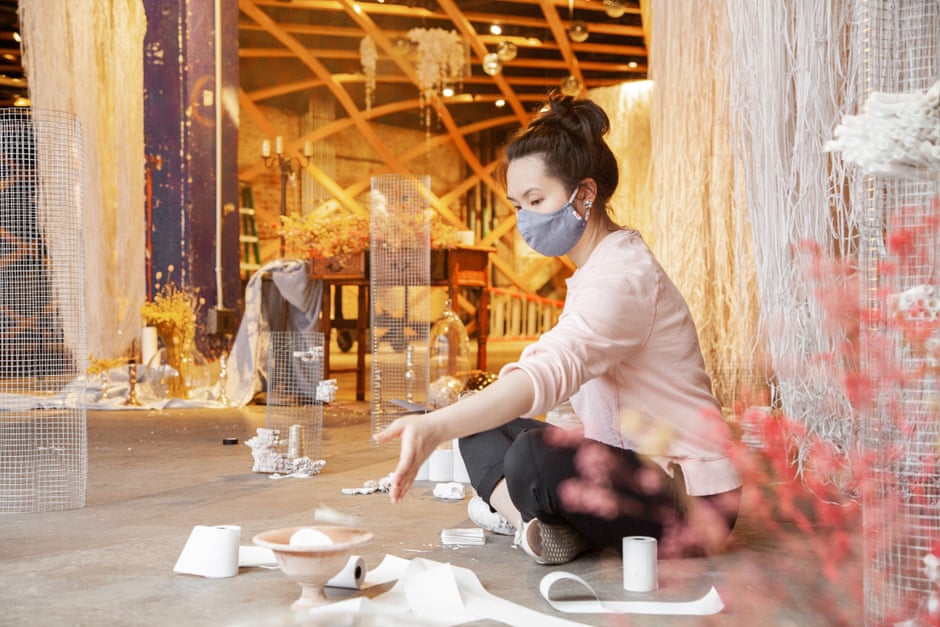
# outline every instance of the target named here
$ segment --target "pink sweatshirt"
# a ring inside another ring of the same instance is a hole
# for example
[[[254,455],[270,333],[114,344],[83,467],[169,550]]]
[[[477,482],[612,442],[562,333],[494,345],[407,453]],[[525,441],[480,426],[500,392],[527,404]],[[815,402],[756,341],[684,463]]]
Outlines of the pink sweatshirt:
[[[602,240],[585,263],[567,280],[567,298],[557,325],[524,350],[517,362],[505,365],[500,374],[517,369],[529,374],[535,389],[534,403],[525,416],[542,414],[568,398],[585,428],[585,437],[650,456],[671,475],[670,463],[681,466],[689,495],[710,495],[740,487],[742,481],[724,449],[731,437],[706,373],[696,330],[685,301],[637,232],[624,229],[612,233]]]

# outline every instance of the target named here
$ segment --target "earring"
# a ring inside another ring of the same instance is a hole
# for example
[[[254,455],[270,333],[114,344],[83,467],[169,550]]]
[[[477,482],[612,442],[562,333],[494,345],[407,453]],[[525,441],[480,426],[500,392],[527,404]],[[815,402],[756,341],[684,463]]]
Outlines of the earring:
[[[593,202],[593,201],[589,199],[584,201],[584,208],[588,210],[592,208]]]

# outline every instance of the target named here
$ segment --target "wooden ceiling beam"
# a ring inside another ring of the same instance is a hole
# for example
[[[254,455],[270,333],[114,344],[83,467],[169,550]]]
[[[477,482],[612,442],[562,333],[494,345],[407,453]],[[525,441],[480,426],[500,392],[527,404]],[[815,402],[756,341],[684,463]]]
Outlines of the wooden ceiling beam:
[[[414,85],[421,85],[416,70],[407,60],[400,55],[393,55],[394,44],[364,11],[356,11],[354,0],[339,0],[345,7],[348,15],[371,37],[377,46],[391,56],[406,75],[413,79]],[[482,180],[495,190],[499,188],[497,182],[488,175],[476,155],[460,132],[450,112],[444,102],[436,96],[430,101],[438,116],[439,121],[444,125],[452,139],[455,146],[471,169],[481,175]],[[444,218],[459,228],[467,227],[449,208],[438,201],[435,207]]]
[[[584,89],[584,80],[578,60],[573,51],[567,34],[567,30],[562,22],[554,5],[551,0],[538,0],[546,20],[548,23],[554,38],[559,47],[564,62],[572,76],[579,82],[582,92]]]
[[[472,25],[463,15],[452,0],[438,0],[439,4],[450,17],[458,30],[467,41],[477,56],[477,61],[480,62],[489,52],[485,45],[480,39]],[[499,90],[505,97],[507,102],[518,118],[521,125],[525,125],[531,117],[525,110],[515,92],[500,71],[492,77]]]
[[[385,159],[397,169],[400,168],[402,173],[408,173],[403,165],[399,163],[395,155],[381,140],[362,115],[358,108],[344,88],[330,77],[330,73],[321,62],[312,55],[292,36],[279,27],[273,19],[256,5],[257,0],[239,0],[239,9],[267,30],[271,35],[289,49],[293,51],[302,62],[324,81],[325,85],[332,93],[370,145]]]

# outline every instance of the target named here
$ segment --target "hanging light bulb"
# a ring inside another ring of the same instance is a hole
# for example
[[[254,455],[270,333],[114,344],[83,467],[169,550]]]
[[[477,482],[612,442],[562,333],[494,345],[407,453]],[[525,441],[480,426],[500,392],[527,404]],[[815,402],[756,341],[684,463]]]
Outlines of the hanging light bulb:
[[[607,15],[612,18],[620,18],[626,11],[626,4],[621,0],[604,0],[604,8]]]
[[[577,20],[572,23],[568,31],[569,38],[573,41],[579,43],[586,41],[589,35],[589,32],[587,23],[581,20]]]
[[[580,81],[573,75],[568,75],[560,82],[560,91],[566,96],[574,97],[580,94],[582,86]]]
[[[482,68],[488,75],[493,76],[500,73],[502,69],[502,63],[497,53],[489,53],[484,56],[482,63]]]
[[[505,62],[511,62],[517,55],[518,50],[516,45],[509,41],[503,41],[498,44],[497,54],[500,61]]]

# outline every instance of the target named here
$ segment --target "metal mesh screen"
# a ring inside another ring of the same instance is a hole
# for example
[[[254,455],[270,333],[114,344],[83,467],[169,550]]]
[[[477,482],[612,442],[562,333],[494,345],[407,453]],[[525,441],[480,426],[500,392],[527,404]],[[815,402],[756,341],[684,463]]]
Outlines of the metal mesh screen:
[[[370,277],[372,350],[372,375],[371,414],[373,435],[384,428],[404,411],[394,401],[405,401],[422,405],[426,403],[429,382],[430,286],[430,220],[427,196],[430,185],[429,177],[403,177],[396,174],[372,178],[371,199]]]
[[[317,398],[317,390],[323,375],[324,335],[318,332],[270,332],[268,347],[268,380],[266,414],[266,427],[279,431],[278,452],[292,458],[307,456],[312,460],[319,458],[321,451],[323,405]]]
[[[873,403],[862,412],[862,435],[866,452],[871,456],[867,467],[871,490],[864,500],[866,623],[882,625],[909,619],[924,609],[931,584],[923,560],[940,536],[940,487],[937,474],[938,412],[937,348],[940,344],[937,319],[940,290],[940,240],[937,172],[916,180],[876,176],[860,177],[854,192],[864,213],[860,267],[864,305],[873,315],[861,338],[863,366],[878,386]],[[927,90],[938,77],[938,37],[940,33],[940,5],[934,0],[862,1],[860,39],[853,46],[863,54],[861,82],[866,96],[876,92],[900,93]]]
[[[85,503],[87,467],[87,434],[83,376],[87,363],[87,351],[84,300],[84,251],[82,213],[83,156],[79,120],[70,114],[21,108],[0,109],[0,512],[39,512],[83,507]]]

